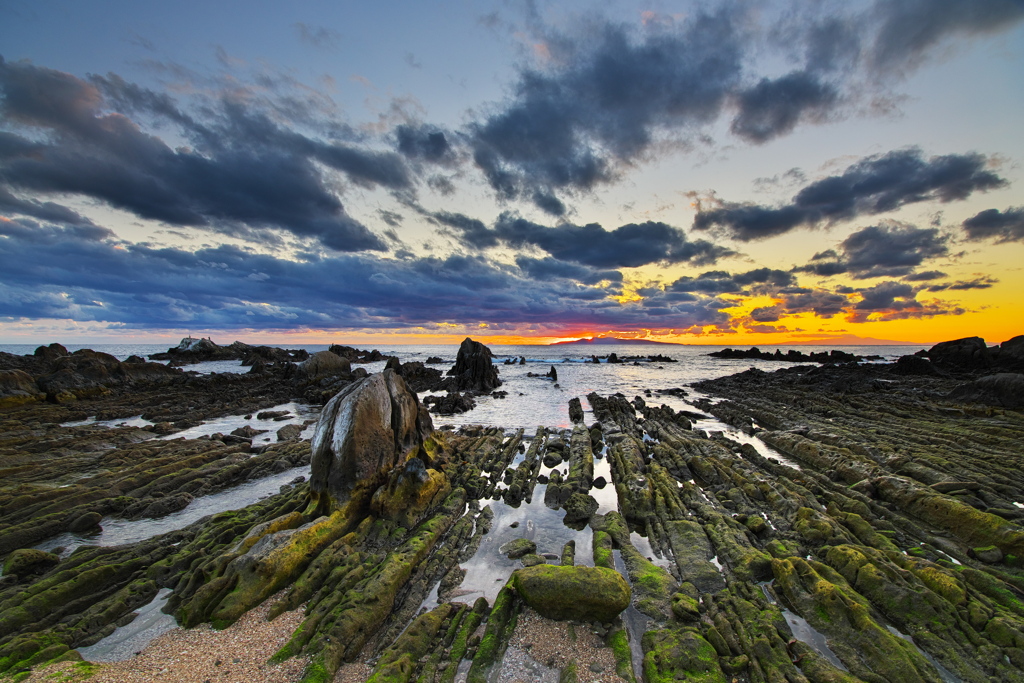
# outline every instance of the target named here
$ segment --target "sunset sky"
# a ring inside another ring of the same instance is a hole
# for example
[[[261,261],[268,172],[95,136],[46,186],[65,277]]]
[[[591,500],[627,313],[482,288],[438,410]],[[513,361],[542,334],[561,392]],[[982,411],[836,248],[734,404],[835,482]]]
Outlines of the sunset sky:
[[[469,335],[490,343],[544,342],[603,334],[702,344],[858,343],[874,340],[928,343],[977,334],[996,344],[1024,331],[1024,0],[879,0],[875,2],[518,2],[514,0],[411,2],[0,1],[0,343],[172,342],[189,333],[222,342],[399,344],[456,342]]]

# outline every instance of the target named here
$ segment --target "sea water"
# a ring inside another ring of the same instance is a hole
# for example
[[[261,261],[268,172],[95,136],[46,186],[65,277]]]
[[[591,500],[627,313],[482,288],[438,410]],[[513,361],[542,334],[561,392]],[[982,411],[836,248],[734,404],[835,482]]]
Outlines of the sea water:
[[[737,373],[752,367],[770,371],[795,365],[787,361],[768,361],[757,359],[726,360],[707,355],[726,346],[611,344],[607,345],[569,344],[545,346],[490,346],[506,398],[477,397],[475,409],[459,415],[434,417],[434,426],[477,424],[515,430],[523,427],[531,435],[539,424],[548,427],[569,427],[568,401],[576,396],[581,399],[585,412],[591,410],[585,396],[593,392],[603,396],[620,393],[631,399],[650,389],[654,395],[644,398],[648,403],[668,405],[674,409],[694,410],[691,400],[703,396],[689,387],[691,383]],[[432,356],[441,358],[443,362],[432,366],[445,372],[455,363],[458,345],[378,346],[382,354],[397,356],[402,362],[425,361]],[[763,351],[794,348],[806,353],[839,349],[862,356],[877,355],[888,363],[925,347],[907,346],[760,346]],[[168,351],[165,345],[65,345],[70,352],[84,347],[108,353],[122,360],[131,355],[146,357],[150,354]],[[215,361],[186,366],[183,370],[207,374],[214,372],[248,372],[249,368],[236,361]],[[36,345],[0,345],[0,351],[31,355]],[[633,361],[631,357],[647,358],[648,354],[667,356],[678,362]],[[354,364],[372,373],[382,371],[385,362]],[[683,388],[690,396],[659,395],[657,390]],[[605,362],[611,352],[627,361],[617,364]],[[301,346],[311,353],[327,349],[328,345]],[[557,371],[557,382],[544,377],[552,366]],[[597,364],[590,361],[595,354],[602,360]],[[718,424],[708,423],[708,428],[719,429]],[[505,360],[514,360],[515,364],[505,365]],[[525,358],[525,364],[519,365],[519,358]]]

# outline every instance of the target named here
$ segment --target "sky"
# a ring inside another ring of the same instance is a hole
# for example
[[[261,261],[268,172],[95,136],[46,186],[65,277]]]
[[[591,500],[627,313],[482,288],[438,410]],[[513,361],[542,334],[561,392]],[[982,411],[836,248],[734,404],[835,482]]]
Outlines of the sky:
[[[541,343],[602,335],[713,345],[904,342],[922,345],[976,334],[994,345],[1024,332],[1024,0],[920,0],[748,2],[441,0],[434,2],[175,2],[0,0],[0,343],[173,343],[187,335],[260,343],[452,344],[469,335],[489,343]]]

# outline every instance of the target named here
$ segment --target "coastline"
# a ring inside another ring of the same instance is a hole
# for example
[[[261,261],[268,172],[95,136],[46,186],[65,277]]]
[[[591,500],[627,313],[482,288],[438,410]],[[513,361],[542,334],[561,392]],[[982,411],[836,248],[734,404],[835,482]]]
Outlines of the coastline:
[[[977,680],[974,670],[1016,681],[1024,659],[1024,613],[1017,607],[1024,592],[1024,488],[1019,461],[1024,425],[1014,388],[987,379],[1020,374],[1015,343],[993,351],[982,345],[946,347],[896,363],[804,364],[693,381],[671,407],[655,396],[590,395],[566,425],[543,425],[534,435],[488,427],[454,427],[425,434],[421,452],[446,484],[413,518],[403,497],[338,526],[310,512],[310,484],[297,479],[270,498],[122,548],[86,546],[67,556],[41,557],[2,578],[0,651],[8,660],[40,643],[7,677],[26,679],[21,669],[75,654],[71,645],[95,642],[164,587],[174,590],[170,606],[191,629],[160,636],[134,662],[162,680],[315,680],[329,680],[365,680],[382,666],[434,681],[471,659],[477,675],[506,656],[529,668],[530,613],[512,597],[512,613],[500,616],[497,587],[481,605],[481,582],[499,586],[525,562],[500,552],[506,542],[531,535],[540,563],[615,569],[632,585],[632,602],[621,617],[594,626],[602,641],[589,646],[594,657],[611,655],[621,676],[692,674],[755,677],[755,670],[825,681],[914,674],[922,680]],[[258,436],[211,434],[199,439],[154,441],[155,424],[172,436],[190,423],[247,410],[255,412],[369,377],[347,370],[315,378],[277,363],[251,375],[197,376],[114,361],[106,375],[119,381],[82,386],[83,395],[61,402],[29,401],[3,408],[5,552],[27,547],[86,516],[151,515],[250,479],[308,464],[316,458],[299,434],[264,445]],[[259,548],[261,561],[280,562],[275,550],[296,542],[307,529],[331,534],[308,551],[310,559],[276,575],[275,596],[224,607],[243,583],[216,585]],[[221,653],[219,637],[255,637],[242,679],[180,658],[182,648]],[[150,427],[60,426],[89,415],[127,417],[142,405],[154,419]],[[129,680],[131,666],[103,665],[93,680]],[[72,597],[51,620],[34,606],[59,594]],[[484,663],[484,643],[503,617],[512,625],[492,633],[497,650]],[[72,585],[85,574],[110,577],[102,588]],[[415,619],[431,635],[414,642],[405,627]],[[360,639],[335,655],[339,634]],[[884,656],[863,650],[865,638],[882,645]],[[417,656],[400,666],[396,643]],[[45,646],[35,634],[45,632],[62,645]],[[606,658],[590,679],[599,680],[610,669]],[[286,663],[280,670],[265,664],[274,653]],[[563,619],[550,628],[569,638]],[[373,601],[351,595],[373,588]],[[884,579],[868,583],[868,568]],[[89,613],[69,611],[77,600]]]

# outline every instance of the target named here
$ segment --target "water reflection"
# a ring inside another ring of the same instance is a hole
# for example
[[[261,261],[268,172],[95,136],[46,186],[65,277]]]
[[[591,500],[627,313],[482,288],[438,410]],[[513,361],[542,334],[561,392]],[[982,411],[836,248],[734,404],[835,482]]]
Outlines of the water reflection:
[[[108,516],[101,521],[102,530],[98,534],[86,535],[67,532],[53,537],[34,547],[49,551],[63,547],[62,555],[67,556],[76,548],[82,545],[114,546],[138,542],[154,536],[183,528],[204,517],[228,510],[243,508],[271,495],[278,493],[282,485],[287,484],[299,476],[308,477],[310,470],[309,465],[290,469],[261,479],[250,481],[220,492],[194,499],[186,508],[157,519],[127,520]]]

